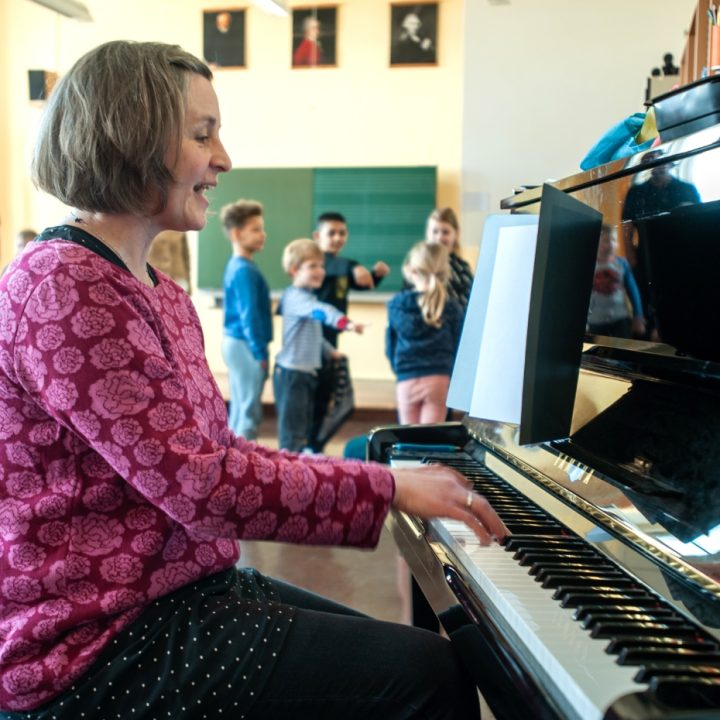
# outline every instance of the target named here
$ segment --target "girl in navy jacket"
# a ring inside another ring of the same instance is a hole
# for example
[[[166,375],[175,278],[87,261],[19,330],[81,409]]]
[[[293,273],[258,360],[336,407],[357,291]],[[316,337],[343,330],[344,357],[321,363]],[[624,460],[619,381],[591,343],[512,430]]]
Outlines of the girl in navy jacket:
[[[411,249],[403,265],[403,274],[413,289],[400,291],[388,304],[388,326],[386,334],[386,354],[397,379],[396,391],[399,419],[401,424],[442,422],[446,416],[446,398],[456,350],[461,332],[463,311],[459,303],[448,297],[447,284],[450,271],[448,251],[443,245],[420,242]]]

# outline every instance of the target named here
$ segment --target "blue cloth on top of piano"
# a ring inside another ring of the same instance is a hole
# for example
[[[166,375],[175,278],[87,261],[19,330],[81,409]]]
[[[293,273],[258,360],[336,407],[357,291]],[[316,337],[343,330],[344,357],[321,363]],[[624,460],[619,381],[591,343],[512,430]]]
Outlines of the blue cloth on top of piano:
[[[604,133],[600,139],[593,145],[579,165],[582,170],[587,170],[610,161],[631,155],[651,147],[654,138],[639,144],[635,139],[642,126],[645,118],[645,113],[639,111],[617,123]]]

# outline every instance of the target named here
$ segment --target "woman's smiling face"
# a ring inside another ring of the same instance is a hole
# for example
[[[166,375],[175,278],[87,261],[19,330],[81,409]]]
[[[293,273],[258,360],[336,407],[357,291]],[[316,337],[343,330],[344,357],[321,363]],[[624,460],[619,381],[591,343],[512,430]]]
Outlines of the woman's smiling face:
[[[231,162],[219,137],[220,119],[219,104],[211,82],[200,75],[192,74],[188,80],[186,108],[179,153],[173,162],[174,152],[169,151],[165,159],[174,179],[169,188],[167,204],[160,214],[158,219],[163,228],[180,231],[199,230],[205,226],[209,203],[205,195],[206,190],[217,185],[219,173],[230,171]]]

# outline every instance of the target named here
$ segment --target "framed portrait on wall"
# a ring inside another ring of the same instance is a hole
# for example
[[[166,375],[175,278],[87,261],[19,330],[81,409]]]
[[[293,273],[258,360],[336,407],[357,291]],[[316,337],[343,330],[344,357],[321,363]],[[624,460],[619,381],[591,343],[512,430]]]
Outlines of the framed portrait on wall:
[[[203,53],[205,61],[213,68],[240,68],[245,67],[245,9],[223,9],[221,10],[207,10],[203,12]]]
[[[337,65],[337,6],[311,6],[292,9],[292,53],[291,60],[293,68],[329,67]]]
[[[437,65],[438,15],[438,2],[403,2],[401,3],[391,3],[390,9],[391,15],[391,35],[390,66],[427,65]]]

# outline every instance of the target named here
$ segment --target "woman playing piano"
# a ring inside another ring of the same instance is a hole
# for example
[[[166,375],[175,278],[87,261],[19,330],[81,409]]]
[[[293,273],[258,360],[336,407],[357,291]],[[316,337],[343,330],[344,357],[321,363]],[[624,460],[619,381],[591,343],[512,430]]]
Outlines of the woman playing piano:
[[[167,276],[146,264],[151,241],[162,230],[200,230],[209,207],[205,194],[232,165],[219,138],[220,115],[208,65],[174,45],[116,41],[101,45],[81,58],[54,89],[40,130],[33,163],[34,182],[73,209],[59,226],[47,229],[10,266],[0,281],[0,649],[0,708],[10,717],[36,718],[283,717],[475,717],[477,694],[444,638],[415,629],[382,623],[251,570],[237,570],[240,538],[373,547],[390,507],[424,517],[445,516],[466,521],[486,544],[507,530],[485,500],[471,492],[463,477],[449,469],[393,470],[376,465],[272,451],[236,436],[228,429],[225,405],[205,360],[201,328],[189,296]]]

